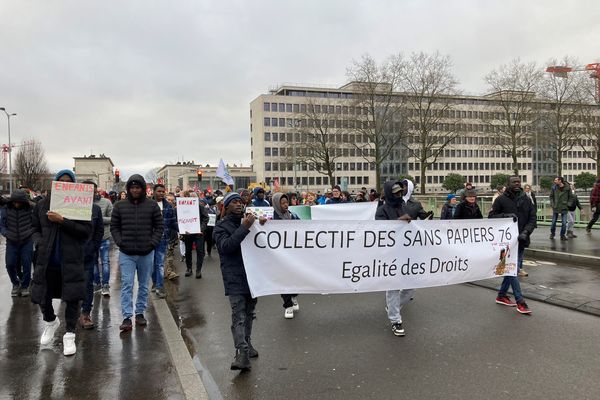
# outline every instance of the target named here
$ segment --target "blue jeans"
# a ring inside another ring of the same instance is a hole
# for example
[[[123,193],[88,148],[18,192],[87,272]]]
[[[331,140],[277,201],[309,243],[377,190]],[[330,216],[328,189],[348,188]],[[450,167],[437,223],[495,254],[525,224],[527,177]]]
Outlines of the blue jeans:
[[[163,240],[154,251],[153,267],[152,278],[153,285],[157,288],[163,288],[164,284],[164,268],[165,256],[167,248],[168,242]]]
[[[498,297],[506,296],[510,286],[512,289],[516,302],[522,302],[523,298],[521,290],[520,283],[517,276],[504,276],[498,295]],[[523,262],[524,254],[524,249],[519,245],[517,261],[518,270],[521,270]]]
[[[402,290],[394,290],[386,291],[386,304],[388,311],[388,318],[390,323],[394,324],[398,323],[402,323],[401,310],[403,306],[407,304],[414,295],[415,289],[404,289]]]
[[[84,266],[85,280],[86,290],[84,299],[82,305],[82,312],[85,314],[90,314],[92,307],[93,303],[94,291],[93,286],[94,272],[96,261],[98,257],[97,253],[93,258],[85,261]]]
[[[93,279],[94,284],[99,285],[102,277],[102,285],[108,285],[110,276],[110,239],[106,239],[101,242],[99,253],[100,259],[102,266],[102,273],[100,277],[100,266],[98,262],[98,257],[95,258],[93,273],[94,274]]]
[[[133,289],[136,271],[138,279],[138,290],[136,302],[135,315],[143,314],[147,306],[148,292],[148,288],[153,269],[154,251],[144,256],[138,255],[128,255],[119,251],[119,262],[121,273],[121,303],[122,313],[124,318],[131,318],[133,315]]]
[[[567,217],[568,211],[564,210],[560,212],[553,212],[552,220],[551,225],[551,235],[555,235],[556,227],[557,222],[559,213],[561,216],[561,228],[560,235],[561,237],[566,235],[567,225]]]
[[[7,240],[6,243],[6,250],[5,259],[7,272],[13,285],[19,285],[24,288],[29,287],[31,279],[31,267],[33,255],[33,240],[21,244],[17,244]]]

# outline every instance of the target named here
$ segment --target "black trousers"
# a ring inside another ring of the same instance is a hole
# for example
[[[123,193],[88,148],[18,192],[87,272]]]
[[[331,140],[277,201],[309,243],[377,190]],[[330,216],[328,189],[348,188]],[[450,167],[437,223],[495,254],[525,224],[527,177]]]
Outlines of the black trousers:
[[[197,264],[197,271],[201,271],[205,252],[204,251],[204,235],[189,234],[183,236],[183,240],[185,245],[185,252],[186,266],[188,270],[191,270],[193,262],[192,255],[193,244],[197,245],[196,246]]]
[[[40,306],[43,316],[44,321],[49,322],[55,321],[56,317],[52,303],[53,298],[60,298],[62,294],[62,271],[59,269],[52,269],[48,268],[46,272],[46,283],[47,287],[45,301]],[[66,301],[65,318],[67,332],[75,332],[77,323],[80,313],[79,301]]]
[[[282,294],[281,296],[283,300],[283,308],[288,308],[293,306],[292,297],[295,297],[299,295],[295,294]]]

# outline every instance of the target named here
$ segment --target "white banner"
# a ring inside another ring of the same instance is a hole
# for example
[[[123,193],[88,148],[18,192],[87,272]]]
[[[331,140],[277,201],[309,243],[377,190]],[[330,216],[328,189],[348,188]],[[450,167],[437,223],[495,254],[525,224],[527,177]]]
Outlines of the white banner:
[[[249,285],[253,297],[283,293],[339,293],[372,292],[398,289],[430,287],[462,283],[506,275],[516,276],[518,227],[511,219],[486,219],[484,220],[404,221],[316,221],[312,220],[269,221],[263,225],[255,223],[242,244],[242,252]]]
[[[182,234],[188,233],[192,234],[201,232],[200,218],[200,214],[198,202],[198,198],[190,197],[177,197],[177,215],[179,231]]]
[[[356,221],[361,220],[374,220],[378,204],[378,202],[347,203],[311,206],[312,220],[335,220],[339,221],[344,220],[352,220]]]

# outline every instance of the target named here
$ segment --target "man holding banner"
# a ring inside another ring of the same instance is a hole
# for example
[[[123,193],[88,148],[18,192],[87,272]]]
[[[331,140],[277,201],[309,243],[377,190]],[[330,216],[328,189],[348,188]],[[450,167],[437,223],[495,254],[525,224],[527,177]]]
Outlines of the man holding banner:
[[[56,175],[53,183],[51,196],[44,199],[35,206],[33,217],[34,241],[37,245],[37,258],[34,270],[31,297],[32,302],[40,305],[45,326],[40,342],[42,346],[50,345],[60,323],[54,311],[52,302],[54,298],[60,298],[66,303],[65,314],[66,332],[63,338],[63,354],[68,356],[76,353],[75,332],[80,310],[79,303],[85,296],[84,245],[92,233],[91,216],[93,197],[93,185],[75,184],[75,174],[69,170],[61,170]],[[73,217],[67,217],[55,211],[49,211],[59,209],[66,215],[72,212]]]
[[[404,189],[404,185],[399,181],[389,181],[384,184],[384,189],[385,203],[377,209],[375,220],[402,220],[410,222],[411,217],[404,212],[404,203],[403,199]],[[409,302],[414,292],[414,289],[405,289],[401,290],[390,290],[386,291],[386,307],[393,334],[397,336],[404,336],[405,332],[402,323],[401,310],[403,306]]]

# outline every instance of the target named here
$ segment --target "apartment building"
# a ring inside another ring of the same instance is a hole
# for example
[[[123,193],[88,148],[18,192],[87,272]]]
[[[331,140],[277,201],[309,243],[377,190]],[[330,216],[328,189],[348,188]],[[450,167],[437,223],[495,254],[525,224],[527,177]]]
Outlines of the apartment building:
[[[214,166],[197,164],[192,161],[186,161],[173,164],[167,164],[161,167],[157,172],[158,181],[164,184],[168,191],[174,192],[179,188],[180,190],[201,189],[206,189],[210,187],[214,190],[226,187],[216,175],[217,166]],[[235,165],[227,165],[228,171],[234,180],[234,188],[246,188],[252,183],[256,181],[256,176],[251,167],[247,166],[239,166]],[[200,181],[198,174],[199,170],[202,177]]]
[[[308,111],[319,114],[336,139],[333,151],[336,156],[333,181],[354,193],[362,187],[376,187],[375,177],[374,148],[360,150],[360,147],[369,147],[365,135],[361,135],[356,128],[364,121],[367,110],[356,105],[357,83],[351,83],[337,88],[284,85],[259,96],[250,103],[251,157],[257,181],[272,184],[275,180],[286,190],[307,190],[322,192],[332,184],[326,175],[319,173],[311,162],[306,162],[306,154],[310,150],[301,128],[310,123],[306,117]],[[444,100],[451,105],[443,110],[443,114],[432,135],[450,131],[458,132],[456,136],[426,172],[426,192],[445,192],[442,186],[444,177],[451,173],[459,173],[480,188],[489,188],[491,176],[498,173],[512,173],[512,159],[494,144],[497,128],[493,122],[502,110],[494,93],[486,96],[451,96]],[[556,175],[556,164],[548,157],[549,151],[543,127],[532,123],[522,128],[530,135],[531,145],[519,155],[518,162],[522,181],[537,186],[541,177]],[[420,162],[410,157],[406,147],[417,146],[414,137],[409,134],[391,152],[381,167],[381,182],[402,175],[413,175],[416,185],[420,183]],[[596,173],[596,163],[586,156],[586,150],[592,150],[592,142],[582,141],[584,147],[576,146],[563,153],[563,174],[569,181],[582,172]],[[579,120],[569,129],[584,129]],[[408,126],[408,132],[414,132],[416,126]],[[411,117],[411,109],[406,109],[406,116]],[[355,146],[361,141],[365,146]]]

